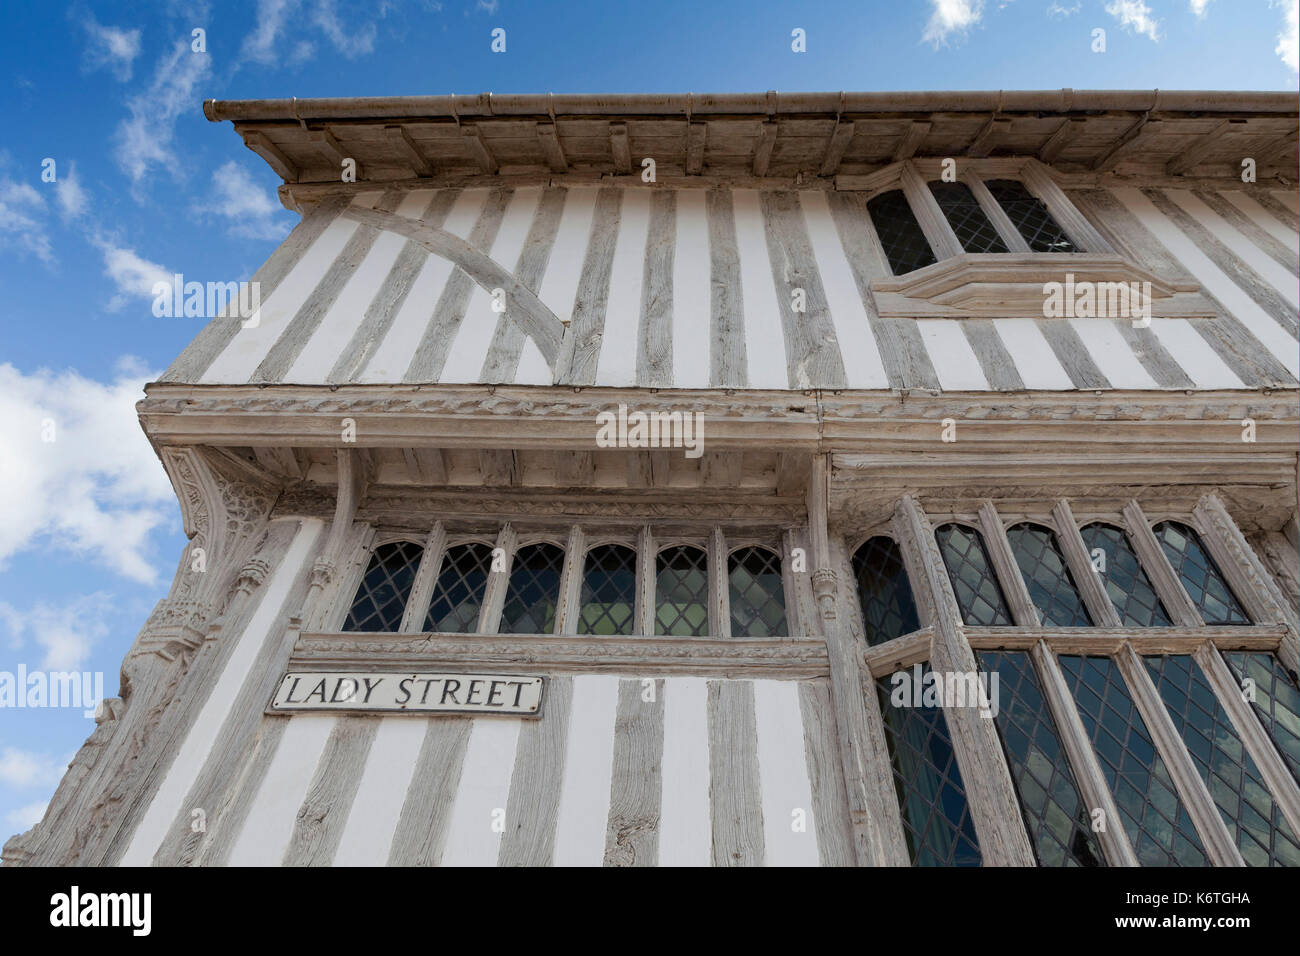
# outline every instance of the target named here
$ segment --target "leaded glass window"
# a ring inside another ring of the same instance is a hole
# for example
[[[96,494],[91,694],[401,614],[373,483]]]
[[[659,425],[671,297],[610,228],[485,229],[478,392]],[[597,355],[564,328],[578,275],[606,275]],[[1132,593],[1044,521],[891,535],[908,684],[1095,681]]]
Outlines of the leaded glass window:
[[[1012,621],[979,531],[959,524],[947,524],[936,530],[936,538],[965,624],[980,626],[1010,626]]]
[[[343,631],[376,631],[395,632],[399,630],[423,550],[419,543],[400,541],[381,545],[374,550],[343,627]]]
[[[446,633],[470,633],[476,630],[492,562],[492,547],[482,543],[468,543],[447,547],[424,624],[424,631]]]
[[[1032,845],[1042,866],[1104,866],[1105,862],[1091,824],[1089,811],[1080,795],[1051,714],[1028,653],[1016,651],[982,651],[977,654],[981,668],[989,674],[989,697],[998,707],[995,718]],[[999,684],[992,682],[995,673]]]
[[[1251,623],[1194,530],[1186,525],[1172,521],[1165,521],[1156,525],[1153,530],[1173,568],[1187,593],[1199,610],[1205,623],[1213,625],[1247,625]]]
[[[1222,654],[1243,689],[1243,694],[1250,703],[1294,776],[1300,781],[1300,691],[1274,654],[1265,652],[1231,651]]]
[[[1079,251],[1050,213],[1042,201],[1031,194],[1021,182],[1013,180],[989,180],[984,183],[1033,252],[1075,252]]]
[[[913,866],[979,866],[983,860],[944,713],[939,706],[920,706],[920,688],[911,688],[912,694],[895,696],[899,680],[913,681],[914,669],[877,680],[877,687],[906,841]],[[928,663],[921,668],[922,675],[929,672]]]
[[[1268,790],[1253,759],[1247,753],[1228,716],[1207,681],[1189,655],[1146,656],[1145,663],[1170,716],[1239,849],[1247,865],[1270,866],[1300,866],[1300,842],[1286,822]]]
[[[636,552],[628,547],[613,544],[595,547],[587,552],[583,578],[578,629],[578,634],[613,635],[629,635],[635,633]]]
[[[733,552],[728,559],[728,570],[732,637],[751,637],[787,636],[787,631],[783,587],[780,560],[777,554],[765,548],[751,547]]]
[[[1010,251],[970,189],[965,183],[935,181],[928,184],[965,253],[1004,253]]]
[[[920,625],[915,602],[900,549],[894,540],[886,536],[876,536],[864,543],[854,554],[851,561],[859,597],[868,645],[873,646],[918,630]]]
[[[1197,831],[1179,797],[1167,767],[1152,740],[1115,662],[1109,657],[1060,656],[1059,664],[1077,705],[1078,712],[1112,793],[1124,827],[1140,863],[1145,866],[1209,866]]]
[[[664,549],[658,555],[656,561],[656,634],[678,636],[705,636],[709,633],[707,555],[703,549],[689,546],[677,546]]]
[[[894,190],[873,197],[867,204],[867,209],[892,271],[896,275],[902,275],[936,262],[936,258],[902,190]]]
[[[1092,621],[1083,603],[1052,531],[1044,527],[1030,523],[1021,523],[1007,529],[1007,538],[1033,603],[1044,626],[1085,627],[1092,626]]]
[[[547,634],[555,630],[555,617],[565,552],[560,547],[547,543],[538,543],[519,548],[514,557],[499,630],[503,633]]]
[[[1080,534],[1101,577],[1108,596],[1114,605],[1123,624],[1142,627],[1171,626],[1171,621],[1123,531],[1118,528],[1100,523],[1093,523],[1082,528]]]

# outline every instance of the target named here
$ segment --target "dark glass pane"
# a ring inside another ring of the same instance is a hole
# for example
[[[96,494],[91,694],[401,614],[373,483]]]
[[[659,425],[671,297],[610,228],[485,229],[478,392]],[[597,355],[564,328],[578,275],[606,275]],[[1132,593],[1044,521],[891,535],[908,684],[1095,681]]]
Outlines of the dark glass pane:
[[[982,857],[943,711],[939,706],[920,706],[920,698],[914,692],[904,695],[898,681],[914,682],[915,669],[878,679],[877,687],[904,830],[912,862],[916,866],[980,866]],[[929,673],[928,665],[922,665],[922,674]]]
[[[970,253],[1002,253],[1010,251],[966,183],[936,181],[929,183],[929,187],[965,252]]]
[[[399,630],[409,595],[422,554],[422,547],[412,542],[392,542],[375,549],[343,627],[343,631],[383,631],[394,632]]]
[[[893,273],[898,276],[937,262],[936,258],[902,191],[894,190],[874,197],[866,204],[869,214]]]
[[[1113,660],[1105,657],[1060,656],[1059,664],[1076,702],[1080,716],[1113,795],[1125,829],[1141,865],[1147,866],[1209,866],[1196,829],[1182,804],[1165,763],[1157,751],[1141,717],[1133,703],[1126,684]]]
[[[629,635],[635,633],[634,608],[636,589],[636,552],[627,546],[606,545],[593,548],[587,554],[583,579],[578,634]]]
[[[728,559],[728,566],[732,637],[750,637],[786,636],[787,632],[780,561],[776,554],[764,548],[745,548],[733,553]]]
[[[679,636],[706,636],[709,631],[707,599],[708,595],[707,556],[703,549],[687,546],[677,546],[660,551],[656,561],[656,634]]]
[[[1245,750],[1227,714],[1202,673],[1188,654],[1144,657],[1148,669],[1176,729],[1184,741],[1246,863],[1255,866],[1300,866],[1300,842],[1288,825],[1266,787],[1252,758]]]
[[[1243,688],[1244,693],[1294,776],[1300,781],[1300,691],[1273,653],[1261,652],[1233,651],[1222,654]]]
[[[509,585],[501,618],[500,633],[548,634],[554,631],[560,581],[564,560],[564,550],[552,544],[541,543],[521,547],[516,553],[512,566]]]
[[[1092,831],[1090,813],[1080,795],[1028,653],[1015,651],[982,651],[977,654],[981,668],[989,673],[990,697],[999,707],[995,718],[1030,838],[1042,866],[1105,866],[1096,834]],[[998,685],[992,683],[996,672]]]
[[[1205,623],[1215,625],[1248,625],[1250,621],[1227,585],[1215,563],[1205,550],[1196,532],[1185,525],[1172,521],[1165,521],[1156,525],[1153,530],[1173,568],[1193,602],[1199,609]]]
[[[1052,532],[1047,528],[1029,523],[1021,523],[1008,529],[1007,536],[1015,559],[1043,625],[1066,627],[1089,627],[1093,623],[1081,599]]]
[[[873,646],[912,632],[920,628],[919,618],[900,549],[895,541],[885,536],[876,536],[864,543],[853,555],[852,566],[857,585],[868,645]]]
[[[1081,529],[1081,536],[1102,579],[1107,593],[1115,607],[1123,624],[1133,626],[1168,626],[1172,623],[1123,531],[1115,527],[1095,522]]]
[[[469,633],[475,631],[491,566],[493,548],[483,543],[470,543],[449,547],[446,551],[424,626],[425,631],[447,633]]]
[[[937,529],[936,536],[964,621],[968,625],[991,626],[1010,626],[1012,622],[1004,598],[978,531],[958,524],[948,524]]]
[[[1050,214],[1043,202],[1031,194],[1021,182],[1012,180],[990,180],[984,183],[1033,252],[1077,252],[1077,248]]]

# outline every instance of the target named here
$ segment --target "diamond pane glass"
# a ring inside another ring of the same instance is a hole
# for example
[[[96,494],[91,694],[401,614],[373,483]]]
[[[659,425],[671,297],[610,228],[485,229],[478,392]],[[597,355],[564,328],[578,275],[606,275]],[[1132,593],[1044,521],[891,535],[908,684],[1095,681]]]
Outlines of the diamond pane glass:
[[[402,541],[382,545],[374,550],[343,627],[343,631],[375,631],[394,632],[399,630],[423,550],[417,543]]]
[[[1253,760],[1245,750],[1227,714],[1198,667],[1188,654],[1144,657],[1148,669],[1176,729],[1184,741],[1246,863],[1253,866],[1300,866],[1300,842],[1287,824],[1262,779]]]
[[[603,545],[591,549],[587,554],[583,578],[578,633],[600,635],[629,635],[635,632],[634,609],[636,590],[636,552],[628,547],[617,545]]]
[[[906,840],[913,866],[979,866],[983,860],[942,707],[907,706],[916,702],[916,695],[894,695],[902,680],[911,680],[915,671],[903,671],[876,681]],[[923,666],[922,673],[928,672],[928,664]]]
[[[958,524],[947,524],[936,530],[936,539],[943,557],[964,621],[967,625],[988,626],[1010,626],[1012,622],[1004,598],[978,531]]]
[[[1155,747],[1141,717],[1133,703],[1126,684],[1113,660],[1105,657],[1060,656],[1059,664],[1072,693],[1081,719],[1118,808],[1125,830],[1142,866],[1209,866],[1198,833],[1180,800],[1167,767]]]
[[[868,540],[853,554],[852,567],[856,581],[868,645],[874,646],[918,630],[920,625],[915,602],[900,549],[894,540],[885,536],[877,536]]]
[[[1071,627],[1089,627],[1093,623],[1082,601],[1051,530],[1031,523],[1022,523],[1009,528],[1006,533],[1014,556],[1042,624],[1050,626]]]
[[[1300,691],[1276,657],[1268,652],[1235,651],[1222,654],[1237,678],[1257,714],[1293,775],[1300,781]]]
[[[514,557],[499,629],[500,633],[550,634],[554,631],[560,581],[564,560],[563,548],[547,543],[540,543],[519,548]]]
[[[778,555],[765,548],[750,547],[738,550],[728,557],[728,568],[732,637],[755,637],[786,636],[787,632],[781,567]]]
[[[936,181],[929,183],[929,187],[965,252],[972,253],[1004,253],[1010,251],[970,189],[965,183]]]
[[[492,560],[492,547],[482,543],[467,543],[447,548],[425,620],[424,630],[428,632],[455,633],[469,633],[476,630]]]
[[[990,696],[999,707],[995,719],[1031,841],[1042,866],[1102,866],[1106,865],[1092,827],[1089,811],[1081,797],[1028,653],[1016,651],[984,651],[977,653],[981,668],[989,673]],[[1000,683],[993,685],[994,673]]]
[[[1033,252],[1075,252],[1079,251],[1052,216],[1043,202],[1031,194],[1021,182],[1013,180],[990,180],[984,183]]]
[[[1108,595],[1115,607],[1123,624],[1144,627],[1173,625],[1123,531],[1115,527],[1095,522],[1082,528],[1080,533],[1093,561],[1099,572]]]
[[[901,275],[937,262],[936,258],[902,191],[894,190],[874,197],[867,204],[867,209],[892,271],[896,275]]]
[[[705,550],[689,546],[676,546],[661,551],[656,560],[656,634],[679,636],[707,636],[709,628],[707,602],[708,590],[707,557]]]
[[[1153,530],[1173,568],[1193,602],[1199,609],[1205,623],[1213,625],[1247,625],[1251,623],[1194,530],[1178,522],[1166,521],[1156,525]]]

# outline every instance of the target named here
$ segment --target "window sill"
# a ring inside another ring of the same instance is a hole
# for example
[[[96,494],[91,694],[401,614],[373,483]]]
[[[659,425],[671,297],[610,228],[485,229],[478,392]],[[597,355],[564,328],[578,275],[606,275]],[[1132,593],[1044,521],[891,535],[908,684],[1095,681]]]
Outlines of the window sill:
[[[1065,302],[1059,317],[1070,317],[1082,311],[1072,308],[1086,288],[1079,283],[1137,283],[1140,290],[1149,288],[1150,314],[1158,318],[1214,317],[1219,312],[1196,283],[1168,282],[1117,254],[1068,253],[964,254],[951,257],[904,275],[872,280],[869,289],[878,314],[884,318],[958,318],[1055,317],[1048,308],[1047,283],[1062,283],[1058,301]],[[1102,318],[1138,318],[1142,309],[1106,311],[1103,303]]]

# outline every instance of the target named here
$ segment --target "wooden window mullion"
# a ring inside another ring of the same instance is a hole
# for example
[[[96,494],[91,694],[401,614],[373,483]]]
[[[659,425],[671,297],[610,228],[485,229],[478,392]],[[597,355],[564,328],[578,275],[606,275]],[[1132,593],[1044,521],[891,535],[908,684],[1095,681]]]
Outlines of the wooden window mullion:
[[[1083,540],[1067,499],[1059,499],[1052,513],[1056,535],[1063,555],[1075,582],[1080,595],[1097,627],[1121,627],[1122,623],[1118,612],[1106,591],[1104,582],[1095,566]]]
[[[508,588],[512,565],[518,539],[514,528],[508,522],[501,527],[496,540],[495,549],[499,549],[505,556],[503,570],[489,572],[477,630],[478,634],[492,634],[498,632],[502,612]]]
[[[408,599],[399,631],[406,633],[422,632],[434,586],[440,571],[446,547],[447,536],[442,521],[436,521],[426,540],[420,563]]]
[[[1136,500],[1131,500],[1124,506],[1123,515],[1130,542],[1153,587],[1176,627],[1200,627],[1205,626],[1199,612],[1179,580],[1154,534],[1144,512]]]
[[[998,577],[1011,614],[1016,625],[1034,627],[1041,624],[1037,610],[1033,604],[1026,584],[1007,539],[1005,529],[992,501],[984,501],[979,508],[979,523],[994,572]]]

